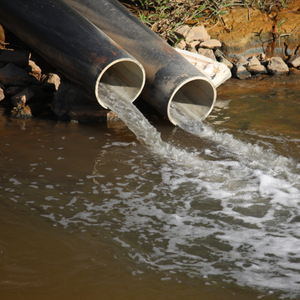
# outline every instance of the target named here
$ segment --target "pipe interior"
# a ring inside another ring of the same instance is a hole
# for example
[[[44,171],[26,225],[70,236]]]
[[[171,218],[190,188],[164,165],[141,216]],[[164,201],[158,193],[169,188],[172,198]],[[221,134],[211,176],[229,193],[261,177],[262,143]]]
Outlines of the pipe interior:
[[[110,108],[111,101],[115,101],[122,100],[128,102],[132,102],[138,97],[142,90],[145,82],[145,73],[143,67],[138,64],[137,62],[128,60],[121,60],[113,63],[106,68],[99,77],[99,81],[97,85],[97,89],[96,93],[98,101],[102,106],[106,108]]]
[[[175,125],[177,125],[193,121],[201,121],[207,117],[213,108],[216,98],[216,90],[212,83],[207,80],[201,79],[194,79],[184,84],[178,89],[174,93],[170,100],[169,104],[168,115],[170,121]]]

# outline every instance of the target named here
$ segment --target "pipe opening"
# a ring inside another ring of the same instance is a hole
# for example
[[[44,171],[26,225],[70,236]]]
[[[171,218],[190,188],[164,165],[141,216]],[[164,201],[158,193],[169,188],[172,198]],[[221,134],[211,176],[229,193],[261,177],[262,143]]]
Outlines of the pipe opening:
[[[122,100],[128,102],[132,102],[138,97],[142,90],[144,86],[145,82],[145,73],[144,69],[137,61],[131,60],[118,60],[120,61],[115,61],[106,67],[99,76],[97,80],[96,87],[96,95],[97,99],[101,106],[105,108],[111,108],[110,101],[115,101]]]
[[[168,105],[168,116],[170,121],[175,125],[190,123],[192,121],[201,121],[207,117],[213,108],[216,98],[216,90],[212,83],[208,79],[200,78],[193,78],[189,81],[184,83],[176,89],[171,98]]]

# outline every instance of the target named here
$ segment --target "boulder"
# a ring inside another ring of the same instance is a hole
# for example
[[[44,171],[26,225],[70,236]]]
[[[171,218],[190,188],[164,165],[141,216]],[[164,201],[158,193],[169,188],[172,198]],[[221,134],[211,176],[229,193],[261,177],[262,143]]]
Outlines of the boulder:
[[[291,67],[298,68],[300,67],[300,54],[296,55],[295,55],[290,58],[287,62],[287,65]]]
[[[196,26],[192,28],[191,28],[186,37],[186,42],[188,43],[194,41],[198,41],[202,42],[206,41],[210,39],[210,37],[207,32],[203,25],[199,26]]]
[[[198,54],[205,56],[211,59],[216,60],[215,54],[214,54],[213,50],[209,49],[207,49],[199,48],[197,52],[198,52]]]
[[[186,45],[187,50],[191,52],[197,53],[197,50],[199,45],[199,41],[193,41],[191,42],[187,42]]]
[[[61,81],[60,77],[56,74],[52,73],[49,73],[46,79],[43,83],[43,88],[46,90],[53,91],[57,91],[60,85]]]
[[[224,64],[230,69],[234,68],[233,67],[233,64],[226,58],[223,52],[218,49],[216,50],[215,50],[214,54],[217,60],[218,61]]]
[[[248,58],[245,56],[241,56],[235,64],[237,68],[240,66],[247,66],[248,64]]]
[[[248,63],[247,65],[250,66],[257,66],[261,65],[260,61],[258,60],[256,56],[251,56],[253,57],[250,57],[247,59]]]
[[[188,25],[183,25],[179,27],[174,30],[175,35],[180,39],[184,39],[186,38],[188,34],[191,29]]]
[[[178,42],[176,46],[178,48],[184,50],[186,47],[186,42],[183,40],[182,40]]]
[[[200,42],[200,47],[204,48],[213,49],[221,48],[222,45],[221,42],[215,39],[210,39],[205,41],[201,43]]]
[[[247,69],[250,73],[254,75],[261,74],[266,74],[268,73],[264,65],[258,64],[260,65],[251,65],[247,66]]]
[[[242,65],[234,65],[232,69],[233,76],[235,76],[237,78],[242,79],[246,79],[250,77],[251,77],[251,73],[247,71],[247,69]]]
[[[4,86],[9,85],[7,86],[14,85],[22,85],[28,81],[29,77],[28,73],[21,68],[18,67],[11,63],[8,63],[5,67],[1,68],[0,69],[0,81]]]
[[[36,64],[34,61],[30,60],[29,59],[28,68],[28,72],[32,75],[37,79],[40,80],[42,73],[42,72],[41,68],[37,65]]]
[[[267,65],[267,69],[269,73],[273,75],[276,74],[284,74],[289,72],[289,68],[288,67],[285,63],[281,57],[274,57],[270,59]]]
[[[222,56],[217,59],[220,63],[226,64],[225,65],[230,69],[234,68],[233,67],[233,64],[228,60],[224,57]]]

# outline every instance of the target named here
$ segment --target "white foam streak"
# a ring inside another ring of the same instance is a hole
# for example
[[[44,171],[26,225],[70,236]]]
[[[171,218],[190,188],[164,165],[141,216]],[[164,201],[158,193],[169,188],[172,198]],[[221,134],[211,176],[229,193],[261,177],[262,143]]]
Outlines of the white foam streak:
[[[126,236],[126,232],[137,231],[136,240],[130,244],[129,256],[147,263],[152,267],[162,270],[184,271],[190,276],[204,276],[220,275],[241,285],[251,285],[271,289],[278,289],[295,294],[299,288],[300,277],[299,254],[300,242],[297,223],[300,212],[300,180],[296,164],[291,160],[259,146],[237,140],[231,134],[217,132],[210,126],[187,119],[181,112],[174,109],[173,113],[177,115],[176,119],[181,121],[180,127],[198,137],[215,143],[217,148],[221,145],[226,158],[214,156],[213,149],[205,149],[206,155],[211,155],[217,160],[204,160],[197,155],[174,147],[162,141],[160,135],[156,130],[132,104],[110,99],[109,106],[126,124],[136,135],[139,140],[155,153],[166,159],[166,163],[160,162],[160,169],[152,168],[159,172],[161,181],[156,183],[146,177],[154,172],[145,173],[138,167],[132,168],[123,178],[125,183],[132,179],[140,183],[128,192],[127,185],[117,184],[111,187],[105,183],[98,186],[104,194],[110,191],[115,199],[105,199],[102,205],[90,206],[89,212],[94,211],[118,214],[118,232]],[[145,246],[148,250],[144,252],[136,244]],[[130,235],[126,238],[126,243],[130,243]],[[116,198],[122,200],[118,204]]]

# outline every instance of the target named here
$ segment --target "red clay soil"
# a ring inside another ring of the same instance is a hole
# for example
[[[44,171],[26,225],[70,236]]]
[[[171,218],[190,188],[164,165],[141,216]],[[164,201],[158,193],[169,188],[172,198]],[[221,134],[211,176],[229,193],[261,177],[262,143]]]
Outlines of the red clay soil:
[[[217,25],[210,29],[206,27],[211,37],[220,40],[223,45],[223,52],[229,57],[233,57],[243,55],[251,55],[263,52],[269,57],[276,56],[286,57],[295,54],[300,44],[300,0],[287,1],[288,7],[284,8],[280,11],[273,11],[269,13],[262,12],[257,9],[249,9],[243,8],[231,9],[229,13],[223,17],[224,24],[220,21]]]

